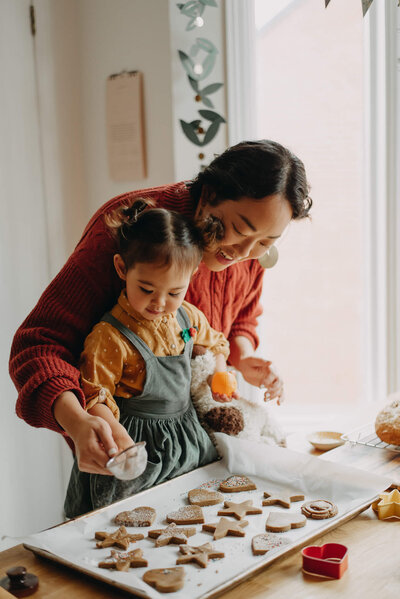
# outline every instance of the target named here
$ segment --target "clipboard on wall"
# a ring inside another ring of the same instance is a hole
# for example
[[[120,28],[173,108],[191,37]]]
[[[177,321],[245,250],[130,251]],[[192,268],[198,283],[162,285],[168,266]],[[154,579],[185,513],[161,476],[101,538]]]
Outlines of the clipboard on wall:
[[[143,82],[142,72],[137,71],[123,72],[109,76],[106,83],[106,112],[108,160],[110,176],[115,181],[130,181],[144,179],[146,175],[146,161],[144,127]]]

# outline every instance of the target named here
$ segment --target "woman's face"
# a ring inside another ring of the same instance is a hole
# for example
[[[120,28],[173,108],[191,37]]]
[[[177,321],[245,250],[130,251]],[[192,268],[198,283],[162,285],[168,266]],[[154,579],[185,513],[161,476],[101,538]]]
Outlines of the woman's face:
[[[240,200],[226,200],[213,207],[201,200],[196,213],[196,219],[211,216],[220,220],[225,233],[224,237],[204,252],[203,261],[208,268],[213,271],[220,271],[235,263],[261,257],[280,237],[292,218],[292,209],[285,197],[280,194],[276,194],[257,200],[243,196]]]

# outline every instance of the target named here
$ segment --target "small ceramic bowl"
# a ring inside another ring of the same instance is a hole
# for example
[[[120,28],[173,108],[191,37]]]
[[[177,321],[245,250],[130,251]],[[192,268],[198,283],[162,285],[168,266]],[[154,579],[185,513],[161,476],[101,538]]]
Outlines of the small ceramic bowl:
[[[307,440],[317,449],[323,451],[329,450],[344,444],[345,441],[342,438],[342,433],[338,432],[328,431],[318,431],[311,433],[307,436]]]

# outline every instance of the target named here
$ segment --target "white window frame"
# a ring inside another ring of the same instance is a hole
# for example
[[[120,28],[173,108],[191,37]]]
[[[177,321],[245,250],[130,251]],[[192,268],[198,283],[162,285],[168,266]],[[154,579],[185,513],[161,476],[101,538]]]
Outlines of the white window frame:
[[[375,0],[364,19],[365,84],[364,157],[365,239],[365,284],[366,310],[364,316],[364,371],[367,377],[366,392],[366,401],[383,400],[387,394],[400,389],[400,170],[400,108],[399,104],[400,76],[400,9],[395,1],[383,2]],[[230,0],[225,3],[226,30],[227,94],[229,125],[228,138],[230,144],[257,136],[254,117],[255,79],[254,0]]]

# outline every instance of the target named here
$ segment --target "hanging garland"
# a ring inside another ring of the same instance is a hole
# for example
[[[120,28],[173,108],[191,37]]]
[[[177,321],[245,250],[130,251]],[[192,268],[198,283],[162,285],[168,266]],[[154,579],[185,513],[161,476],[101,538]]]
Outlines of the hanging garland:
[[[363,12],[363,16],[365,16],[373,1],[374,0],[361,0],[362,8]],[[325,0],[325,6],[326,8],[329,4],[331,0]],[[400,8],[400,0],[398,0],[398,5]]]
[[[219,51],[211,41],[203,37],[197,37],[187,52],[183,50],[178,50],[179,59],[186,74],[188,84],[194,93],[194,101],[202,104],[209,109],[215,107],[210,96],[222,88],[224,84],[217,82],[203,86],[202,82],[213,72]],[[204,146],[208,144],[215,138],[221,125],[226,122],[225,117],[212,110],[198,109],[198,117],[189,122],[179,119],[182,131],[188,140],[198,146]],[[188,20],[186,31],[191,31],[204,25],[204,12],[207,6],[218,8],[216,0],[190,0],[184,3],[180,3],[176,5],[182,15],[186,16]]]

